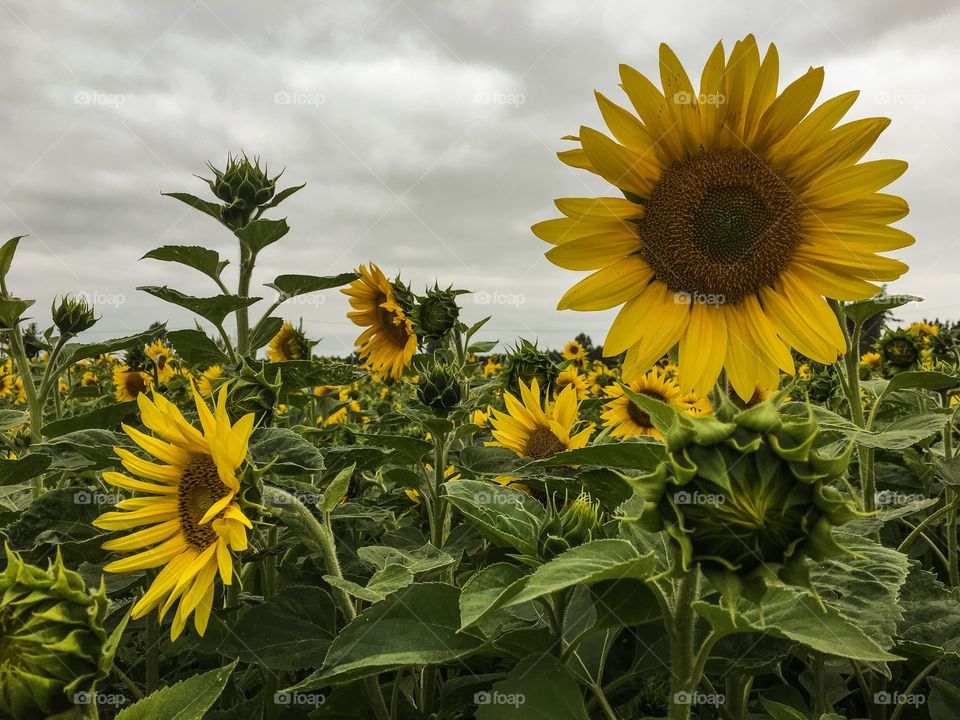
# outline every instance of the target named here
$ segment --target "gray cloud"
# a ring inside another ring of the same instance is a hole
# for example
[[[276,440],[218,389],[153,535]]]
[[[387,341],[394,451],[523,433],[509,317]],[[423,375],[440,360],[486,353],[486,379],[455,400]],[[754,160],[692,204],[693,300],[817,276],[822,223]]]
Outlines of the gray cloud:
[[[734,5],[679,2],[657,6],[629,1],[524,3],[490,0],[467,3],[389,0],[342,3],[288,2],[268,8],[261,3],[202,0],[156,4],[0,1],[0,51],[6,71],[0,95],[5,161],[0,166],[0,227],[6,236],[28,232],[10,280],[15,292],[38,299],[38,320],[54,294],[84,289],[106,300],[94,338],[140,330],[156,318],[186,326],[192,318],[134,289],[138,285],[167,283],[191,294],[213,294],[205,280],[154,261],[137,261],[147,250],[164,243],[205,244],[232,258],[235,246],[224,229],[159,192],[179,189],[203,194],[204,162],[243,148],[286,170],[287,182],[309,184],[283,207],[293,229],[285,242],[264,252],[257,280],[262,283],[283,272],[337,273],[371,259],[419,288],[435,279],[478,292],[465,300],[468,321],[493,313],[490,334],[507,341],[522,335],[556,346],[582,330],[601,340],[612,314],[555,312],[555,302],[576,277],[547,263],[529,224],[553,216],[553,197],[608,194],[603,182],[557,161],[562,136],[583,124],[601,126],[592,90],[617,97],[617,64],[625,61],[656,78],[657,44],[666,40],[696,76],[713,44],[722,37],[727,47],[748,31],[779,47],[784,80],[815,64],[827,67],[825,95],[860,87],[857,116],[886,115],[894,121],[871,156],[904,157],[912,167],[894,189],[911,201],[912,213],[902,224],[919,242],[901,254],[913,269],[891,289],[924,295],[928,302],[900,312],[903,318],[956,315],[956,238],[960,151],[957,145],[958,89],[943,79],[960,61],[956,34],[960,9],[948,2],[745,2]],[[300,318],[323,352],[345,353],[355,337],[342,295],[330,291],[319,300],[286,308],[286,317]]]

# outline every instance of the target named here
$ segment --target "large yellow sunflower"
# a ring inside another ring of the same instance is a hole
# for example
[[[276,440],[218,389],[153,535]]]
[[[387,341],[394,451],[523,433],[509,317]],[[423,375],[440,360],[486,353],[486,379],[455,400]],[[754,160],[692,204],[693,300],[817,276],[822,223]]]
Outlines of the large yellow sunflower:
[[[485,444],[508,448],[521,457],[544,459],[563,451],[584,447],[588,441],[592,430],[590,426],[576,434],[572,434],[578,419],[579,405],[575,389],[568,385],[559,394],[553,403],[546,396],[541,406],[540,390],[537,380],[533,379],[529,387],[519,380],[522,402],[509,392],[503,394],[507,411],[494,410],[490,421],[494,440]]]
[[[356,271],[362,276],[340,291],[349,296],[354,311],[348,313],[348,318],[357,325],[366,328],[355,340],[361,358],[368,367],[378,374],[398,379],[402,376],[404,369],[409,366],[417,349],[418,341],[412,322],[398,302],[393,286],[378,267],[371,261],[369,269],[362,265]]]
[[[607,387],[604,392],[610,400],[605,404],[601,415],[604,425],[611,428],[610,433],[613,437],[622,438],[645,435],[663,439],[662,435],[654,426],[648,414],[642,410],[625,394],[623,386],[619,383]],[[693,404],[685,400],[679,385],[666,374],[662,368],[654,367],[641,377],[629,383],[630,391],[653,398],[684,412]],[[700,412],[692,412],[689,414],[703,414]]]
[[[624,197],[558,199],[556,203],[564,217],[534,225],[534,234],[555,246],[545,255],[554,263],[569,270],[594,271],[562,296],[558,309],[601,310],[623,305],[603,345],[607,356],[625,352],[625,378],[637,378],[678,342],[681,387],[705,395],[724,367],[737,394],[748,399],[758,384],[776,387],[779,370],[793,373],[792,348],[820,363],[832,363],[845,348],[841,328],[825,299],[856,300],[873,297],[881,283],[897,279],[907,268],[902,262],[876,254],[901,248],[915,241],[907,232],[888,226],[909,212],[903,198],[877,192],[903,174],[907,163],[897,160],[860,161],[890,120],[871,117],[837,125],[859,94],[849,91],[814,107],[823,83],[823,68],[813,68],[778,94],[779,60],[773,44],[762,59],[752,35],[736,43],[728,60],[719,42],[707,61],[697,90],[670,47],[660,46],[660,70],[663,92],[632,67],[620,66],[622,85],[637,115],[597,93],[600,110],[615,139],[584,126],[576,138],[582,147],[559,154],[564,163],[599,174],[623,193]]]
[[[246,528],[253,527],[234,499],[240,487],[236,473],[245,459],[255,417],[251,412],[232,425],[226,411],[226,385],[220,391],[214,412],[209,408],[194,387],[193,393],[203,432],[188,423],[177,407],[155,392],[152,400],[142,394],[137,398],[143,423],[156,437],[124,425],[125,432],[148,453],[165,464],[149,462],[127,450],[115,448],[125,469],[142,480],[116,472],[103,472],[103,480],[119,488],[148,494],[118,502],[119,511],[106,512],[93,521],[96,527],[110,531],[150,526],[102,544],[109,551],[142,551],[104,566],[108,572],[124,573],[163,566],[147,592],[133,607],[132,618],[141,617],[162,603],[160,618],[179,600],[171,630],[171,640],[179,637],[190,614],[194,612],[194,625],[200,636],[205,632],[212,605],[217,572],[225,585],[233,581],[232,551],[243,551],[247,546]]]

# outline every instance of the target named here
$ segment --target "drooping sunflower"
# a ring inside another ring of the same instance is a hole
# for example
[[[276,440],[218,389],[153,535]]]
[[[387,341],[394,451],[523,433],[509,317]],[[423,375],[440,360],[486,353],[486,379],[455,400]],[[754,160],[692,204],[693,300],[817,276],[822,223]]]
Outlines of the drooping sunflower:
[[[896,279],[908,268],[902,262],[876,254],[909,246],[915,239],[890,225],[909,212],[904,199],[878,191],[903,174],[907,163],[897,160],[860,161],[890,120],[869,118],[837,125],[859,94],[849,91],[814,107],[823,83],[823,68],[813,68],[778,94],[779,59],[773,44],[762,59],[752,35],[736,43],[728,60],[719,42],[707,61],[697,90],[670,47],[659,48],[662,91],[632,67],[620,66],[622,85],[637,114],[596,93],[600,110],[615,139],[584,126],[575,138],[581,147],[559,154],[564,163],[599,174],[623,193],[624,197],[568,198],[555,201],[564,217],[534,225],[534,234],[555,246],[546,255],[551,262],[567,269],[593,272],[562,296],[558,309],[603,310],[623,305],[603,345],[607,356],[625,352],[625,378],[636,378],[679,342],[680,386],[705,395],[723,368],[739,396],[749,398],[758,384],[776,388],[779,371],[793,373],[792,348],[820,363],[832,364],[845,347],[843,332],[825,299],[858,300],[875,296],[881,283]]]
[[[354,310],[348,313],[348,318],[357,325],[366,328],[355,340],[361,358],[368,367],[378,374],[399,379],[410,364],[418,346],[418,339],[413,329],[413,323],[399,303],[393,286],[380,269],[371,261],[369,269],[362,264],[356,271],[362,276],[340,291],[350,297],[349,301]]]
[[[152,400],[142,393],[138,398],[142,422],[155,436],[125,425],[124,430],[139,446],[161,463],[150,462],[121,447],[114,449],[126,470],[140,479],[116,472],[103,472],[103,480],[119,488],[148,494],[118,502],[118,511],[105,512],[92,522],[96,527],[110,531],[144,528],[102,544],[106,550],[141,552],[105,565],[105,571],[123,573],[163,566],[146,593],[133,607],[132,618],[142,617],[162,603],[160,618],[179,600],[171,628],[171,640],[179,636],[192,613],[197,634],[204,635],[211,610],[217,573],[225,585],[233,582],[232,552],[247,549],[246,529],[253,527],[235,499],[240,488],[236,473],[246,458],[249,438],[254,427],[254,414],[247,414],[232,426],[226,409],[227,387],[221,389],[213,412],[194,387],[193,394],[202,430],[189,423],[177,407],[154,391]]]
[[[310,355],[310,345],[302,331],[294,327],[290,322],[286,322],[270,341],[268,346],[267,353],[270,362],[279,362],[295,360],[308,359]]]
[[[508,448],[521,457],[544,459],[566,450],[577,449],[585,446],[592,432],[592,427],[588,426],[577,434],[572,434],[578,419],[579,406],[575,389],[571,386],[565,387],[553,402],[545,396],[541,405],[540,389],[537,380],[533,379],[529,387],[520,380],[519,385],[522,401],[509,392],[503,393],[507,411],[494,410],[490,421],[494,440],[485,444]]]
[[[638,407],[624,391],[623,385],[617,384],[605,388],[605,394],[610,400],[605,404],[601,415],[604,425],[611,428],[610,433],[613,437],[622,438],[645,435],[663,440],[663,435],[655,428],[648,414]],[[655,366],[643,376],[629,383],[629,387],[631,391],[653,398],[682,411],[687,411],[690,404],[683,401],[683,394],[678,384],[667,376],[661,368]],[[703,414],[697,411],[689,414]]]
[[[127,365],[118,365],[113,368],[113,380],[115,387],[115,397],[118,402],[124,402],[136,400],[138,396],[149,391],[152,386],[152,378],[145,372],[130,369]]]

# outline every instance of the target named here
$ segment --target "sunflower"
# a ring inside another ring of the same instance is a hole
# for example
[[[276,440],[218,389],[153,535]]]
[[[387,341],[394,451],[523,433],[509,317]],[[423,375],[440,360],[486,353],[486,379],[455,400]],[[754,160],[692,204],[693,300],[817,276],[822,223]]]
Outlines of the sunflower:
[[[624,391],[623,385],[617,384],[605,388],[605,394],[610,399],[604,406],[601,416],[605,426],[611,428],[610,433],[613,437],[622,438],[645,435],[663,440],[663,435],[654,427],[649,415],[638,407]],[[629,389],[633,392],[655,399],[682,411],[687,411],[689,407],[696,403],[683,402],[683,394],[678,383],[668,377],[660,367],[654,367],[643,376],[629,383]],[[704,414],[698,410],[688,414]]]
[[[171,362],[172,358],[172,349],[161,339],[157,339],[145,346],[144,351],[147,357],[153,362],[157,369],[157,377],[161,383],[167,383],[174,376],[175,372]]]
[[[286,322],[270,341],[268,346],[267,353],[270,362],[278,362],[308,359],[310,354],[310,345],[302,331],[294,327],[290,322]]]
[[[197,387],[201,395],[205,397],[213,397],[213,389],[212,380],[216,380],[222,377],[222,367],[219,365],[212,365],[203,371],[197,382]]]
[[[493,440],[485,444],[508,448],[521,457],[531,457],[535,459],[544,459],[563,451],[584,447],[589,439],[593,427],[588,427],[576,434],[571,434],[577,421],[579,406],[574,388],[568,385],[561,391],[554,402],[545,397],[541,407],[540,390],[537,380],[533,379],[529,387],[520,380],[519,385],[522,402],[509,392],[503,393],[507,411],[494,410],[491,420]]]
[[[132,370],[126,365],[118,365],[113,368],[113,380],[115,387],[115,397],[118,402],[134,401],[140,394],[148,392],[152,385],[152,379],[148,374],[141,371]]]
[[[588,394],[588,389],[587,378],[579,372],[575,366],[570,366],[558,374],[554,387],[555,393],[561,392],[563,388],[569,386],[575,389],[577,399],[581,400],[586,398]]]
[[[362,276],[340,291],[349,296],[353,312],[348,313],[348,318],[357,325],[366,328],[357,338],[355,342],[359,349],[359,354],[365,365],[378,374],[398,379],[402,376],[404,369],[410,365],[418,345],[417,336],[414,332],[412,322],[398,302],[394,287],[377,266],[371,262],[369,270],[361,264],[357,272]]]
[[[567,360],[581,360],[586,356],[586,352],[581,343],[576,340],[570,340],[564,347],[562,353],[563,358]]]
[[[140,618],[162,603],[160,618],[179,600],[170,632],[173,641],[180,635],[191,612],[198,635],[205,632],[213,601],[215,579],[218,572],[224,584],[233,582],[233,562],[231,552],[247,549],[246,529],[253,527],[234,499],[240,488],[236,471],[246,459],[249,438],[254,426],[254,414],[247,414],[232,426],[226,410],[226,386],[222,387],[213,412],[194,388],[193,393],[203,432],[187,422],[177,407],[154,391],[152,400],[141,394],[138,399],[142,422],[156,434],[156,438],[124,424],[124,430],[142,449],[165,464],[151,463],[122,448],[114,449],[127,471],[144,479],[136,479],[117,472],[103,472],[104,481],[123,489],[149,494],[119,502],[116,511],[104,513],[92,522],[96,527],[111,531],[151,526],[102,544],[104,549],[118,551],[146,550],[106,565],[105,571],[123,573],[163,566],[145,595],[133,606],[132,618]]]
[[[496,376],[502,370],[502,365],[496,358],[492,357],[488,359],[483,368],[483,372],[484,378],[488,378]]]
[[[879,353],[875,352],[868,352],[861,355],[860,361],[860,365],[871,369],[872,370],[881,370],[881,357]]]
[[[659,66],[664,92],[631,67],[620,66],[622,85],[637,115],[597,94],[600,110],[616,141],[586,126],[574,138],[581,147],[559,154],[565,163],[598,174],[621,191],[625,197],[569,198],[555,201],[564,217],[535,224],[533,233],[555,246],[545,255],[553,264],[574,271],[594,271],[563,295],[557,309],[602,310],[622,305],[603,346],[608,357],[625,351],[624,378],[635,379],[679,342],[680,385],[705,395],[723,368],[739,397],[749,398],[758,384],[776,387],[780,370],[793,374],[792,348],[818,362],[831,365],[846,346],[840,326],[825,298],[854,301],[875,296],[881,283],[896,279],[908,268],[901,261],[877,255],[915,242],[909,234],[888,225],[908,214],[903,198],[877,192],[904,173],[907,163],[895,159],[858,163],[890,120],[869,118],[837,125],[858,96],[856,92],[843,93],[813,109],[823,84],[823,68],[812,68],[777,94],[779,63],[776,47],[771,45],[762,61],[753,35],[737,42],[728,60],[719,42],[706,63],[698,93],[671,48],[661,45]]]

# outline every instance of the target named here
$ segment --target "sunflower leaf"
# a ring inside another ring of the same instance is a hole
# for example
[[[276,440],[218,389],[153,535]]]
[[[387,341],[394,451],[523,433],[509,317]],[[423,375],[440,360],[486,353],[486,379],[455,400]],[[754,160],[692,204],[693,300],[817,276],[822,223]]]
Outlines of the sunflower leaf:
[[[284,301],[291,298],[306,294],[343,286],[358,278],[359,274],[350,272],[332,276],[321,276],[290,274],[278,275],[272,283],[266,283],[266,287],[276,290],[279,295],[279,300]]]
[[[165,323],[142,332],[98,343],[83,344],[79,343],[70,343],[65,345],[61,353],[62,360],[59,366],[64,367],[82,360],[94,358],[101,355],[119,352],[146,345],[165,331]]]
[[[251,437],[249,445],[250,456],[257,465],[264,466],[269,464],[272,472],[281,475],[306,475],[322,472],[324,468],[323,456],[317,447],[292,430],[286,428],[264,427],[256,430]]]
[[[220,295],[209,297],[197,297],[189,296],[166,286],[141,286],[136,289],[143,291],[169,303],[185,308],[207,320],[217,326],[221,326],[226,316],[240,309],[248,307],[263,299],[259,297],[243,297],[232,295]]]
[[[257,254],[266,247],[279,240],[289,232],[289,227],[285,219],[276,220],[260,219],[251,222],[243,228],[235,230],[235,234],[245,249],[253,255]]]
[[[117,428],[122,421],[137,412],[137,403],[133,401],[103,405],[85,413],[49,423],[44,425],[44,435],[51,438],[57,437],[81,430],[96,428],[108,430]]]
[[[117,720],[152,720],[156,718],[164,718],[168,720],[201,720],[223,691],[228,680],[239,660],[235,660],[228,665],[202,674],[196,675],[154,692],[118,713]]]
[[[890,296],[882,296],[871,299],[849,303],[843,306],[844,313],[857,325],[861,325],[874,316],[885,311],[891,310],[911,302],[922,302],[923,298],[910,295],[892,295]]]
[[[176,351],[178,356],[188,364],[195,367],[205,367],[225,363],[228,359],[226,355],[206,333],[198,329],[182,329],[168,332],[166,338]]]
[[[445,496],[485,537],[499,544],[512,547],[526,555],[537,556],[539,529],[545,513],[543,506],[538,501],[521,491],[486,481],[460,479],[443,485]]]
[[[208,248],[197,246],[164,245],[148,252],[140,259],[153,259],[163,261],[179,263],[195,269],[214,280],[218,280],[224,268],[229,264],[228,260],[221,259],[218,252]]]
[[[221,211],[221,206],[188,193],[175,192],[169,193],[161,193],[161,195],[174,198],[212,217],[222,224]]]
[[[679,415],[677,410],[659,400],[631,390],[629,386],[623,385],[624,394],[642,411],[647,414],[652,424],[664,436],[673,425]]]
[[[19,242],[25,236],[21,235],[12,238],[6,241],[0,248],[0,280],[4,279],[9,271]]]
[[[665,459],[665,445],[649,437],[618,442],[595,445],[573,450],[563,451],[547,459],[534,461],[518,469],[518,471],[532,467],[550,467],[566,465],[595,466],[625,469],[634,469],[651,470]]]
[[[553,720],[587,720],[588,716],[577,681],[567,668],[549,653],[532,654],[520,662],[505,679],[495,683],[491,691],[483,690],[474,694],[479,706],[476,716],[477,720],[514,720],[518,717],[529,718],[549,718]]]

